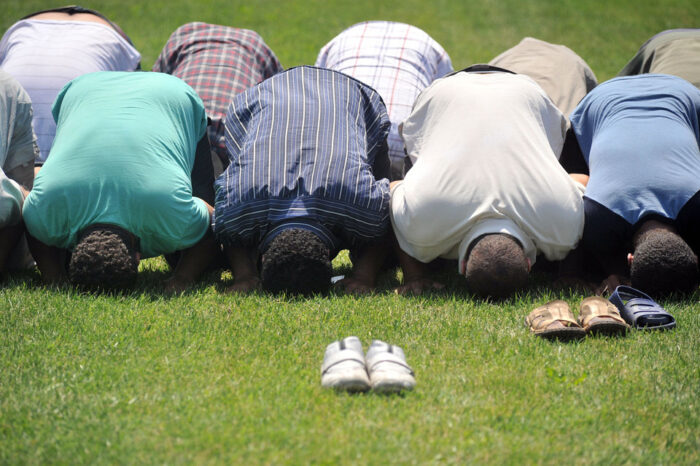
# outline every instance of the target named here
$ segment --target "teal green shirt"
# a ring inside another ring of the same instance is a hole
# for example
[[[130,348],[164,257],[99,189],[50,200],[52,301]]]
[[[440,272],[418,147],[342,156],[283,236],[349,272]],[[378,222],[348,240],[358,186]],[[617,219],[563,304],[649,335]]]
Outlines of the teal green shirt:
[[[193,89],[179,79],[166,74],[146,72],[96,72],[78,77],[64,87],[54,103],[53,114],[57,124],[56,136],[48,158],[35,180],[33,189],[25,201],[23,214],[29,233],[47,245],[70,249],[75,245],[79,232],[91,224],[106,223],[121,226],[140,238],[142,257],[151,257],[191,247],[203,237],[209,225],[209,215],[205,202],[192,196],[191,176],[197,143],[205,134],[207,121],[203,104]]]

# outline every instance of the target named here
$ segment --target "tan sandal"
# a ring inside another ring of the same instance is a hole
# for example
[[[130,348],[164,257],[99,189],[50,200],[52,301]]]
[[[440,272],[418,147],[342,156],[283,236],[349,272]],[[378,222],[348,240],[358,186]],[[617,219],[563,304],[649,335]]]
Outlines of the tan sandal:
[[[586,333],[576,320],[569,306],[565,301],[560,300],[556,300],[548,303],[533,310],[525,319],[526,324],[534,335],[549,339],[558,339],[564,341],[577,340],[585,337]]]
[[[608,300],[599,296],[593,296],[583,300],[580,307],[579,317],[580,323],[586,333],[605,335],[610,336],[623,334],[630,328],[621,316],[618,309]]]

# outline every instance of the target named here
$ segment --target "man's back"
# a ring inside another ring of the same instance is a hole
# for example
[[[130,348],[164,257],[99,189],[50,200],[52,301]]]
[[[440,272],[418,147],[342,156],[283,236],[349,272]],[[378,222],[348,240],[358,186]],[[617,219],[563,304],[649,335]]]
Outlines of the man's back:
[[[657,213],[673,219],[687,200],[700,189],[700,152],[698,148],[700,133],[698,122],[700,107],[700,91],[685,80],[674,76],[647,74],[643,75],[616,78],[600,85],[585,98],[573,113],[571,119],[577,140],[591,172],[585,195],[612,210],[632,224],[649,213]]]
[[[392,125],[388,140],[390,158],[392,162],[392,179],[403,178],[404,156],[403,144],[397,130],[398,124],[407,117],[418,94],[433,81],[452,71],[452,65],[449,56],[441,46],[426,33],[418,28],[407,24],[383,21],[369,21],[354,25],[343,31],[322,48],[316,60],[316,66],[332,69],[350,75],[375,89],[381,96],[386,105]]]
[[[279,74],[235,97],[226,116],[226,144],[231,158],[229,168],[217,179],[216,216],[215,233],[221,237],[237,238],[241,236],[253,243],[260,240],[271,224],[293,218],[309,218],[324,223],[337,225],[357,236],[370,238],[388,227],[388,180],[380,180],[389,174],[385,142],[389,124],[385,108],[376,92],[358,81],[338,72],[312,67],[297,67]],[[382,169],[380,160],[386,162]]]
[[[206,230],[208,214],[202,201],[193,201],[191,175],[197,143],[205,133],[206,117],[201,101],[191,88],[178,79],[164,74],[148,73],[100,72],[81,76],[66,85],[57,98],[53,110],[58,126],[55,143],[49,158],[37,177],[25,209],[28,229],[44,243],[65,248],[72,247],[79,232],[87,226],[96,223],[108,223],[120,226],[140,237],[142,250],[145,257],[181,249],[196,242]]]
[[[137,69],[141,56],[126,39],[110,26],[96,22],[30,19],[17,22],[7,30],[0,43],[0,67],[15,77],[27,91],[32,100],[34,108],[34,126],[41,154],[37,162],[43,163],[48,155],[55,132],[55,124],[50,114],[51,106],[59,91],[68,81],[83,74],[98,71],[124,71]]]
[[[177,77],[188,83],[202,99],[211,122],[209,133],[212,149],[216,151],[215,174],[220,174],[228,163],[226,152],[223,121],[228,106],[233,96],[280,72],[282,68],[277,58],[257,33],[250,30],[197,22],[185,24],[174,31],[154,64],[153,71],[167,73]]]
[[[674,29],[661,32],[647,41],[629,63],[620,71],[619,76],[628,76],[646,73],[674,75],[683,78],[700,88],[700,29]]]
[[[563,45],[549,43],[530,37],[526,37],[518,44],[490,61],[491,65],[507,69],[513,72],[529,76],[538,83],[567,118],[582,98],[596,86],[597,82],[595,75],[586,62],[569,48]]]
[[[395,229],[402,249],[423,262],[439,256],[454,258],[463,256],[469,243],[482,233],[507,232],[522,241],[526,252],[533,260],[537,249],[552,259],[560,259],[578,240],[582,219],[580,193],[556,160],[563,143],[564,117],[538,85],[526,76],[498,72],[482,73],[460,72],[437,81],[418,97],[411,116],[404,122],[403,133],[408,153],[414,163],[403,182],[392,190],[392,210]]]

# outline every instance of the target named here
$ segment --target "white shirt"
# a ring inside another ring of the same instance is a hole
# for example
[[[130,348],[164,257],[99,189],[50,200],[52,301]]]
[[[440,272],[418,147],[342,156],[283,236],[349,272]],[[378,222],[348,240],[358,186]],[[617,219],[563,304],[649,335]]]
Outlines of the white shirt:
[[[391,218],[399,244],[405,252],[424,263],[436,258],[463,259],[470,244],[483,234],[506,233],[518,239],[532,263],[539,252],[551,260],[563,259],[581,237],[583,226],[582,186],[572,180],[557,161],[563,144],[566,120],[541,88],[529,77],[507,73],[460,73],[436,81],[419,96],[411,114],[403,124],[402,133],[413,167],[402,182],[392,189]]]
[[[131,71],[137,68],[140,58],[140,53],[110,26],[94,22],[26,19],[19,21],[9,28],[0,42],[0,67],[16,78],[28,93],[33,103],[34,115],[33,123],[40,151],[40,155],[36,162],[41,165],[46,159],[54,139],[56,127],[51,112],[52,105],[61,88],[71,80],[83,74],[98,71]]]
[[[452,71],[452,64],[449,56],[441,46],[426,33],[420,29],[406,24],[383,21],[370,21],[354,25],[342,32],[321,49],[316,61],[316,66],[331,69],[345,73],[374,88],[381,96],[386,106],[391,123],[390,133],[388,137],[389,155],[392,166],[392,179],[403,178],[405,156],[403,142],[399,136],[397,125],[407,117],[416,98],[430,83]]]
[[[24,183],[26,188],[30,188],[31,180],[13,179],[13,174],[22,171],[33,174],[33,164],[35,156],[35,140],[32,128],[32,105],[29,97],[17,81],[8,74],[0,70],[0,229],[19,223],[24,197],[19,183]]]

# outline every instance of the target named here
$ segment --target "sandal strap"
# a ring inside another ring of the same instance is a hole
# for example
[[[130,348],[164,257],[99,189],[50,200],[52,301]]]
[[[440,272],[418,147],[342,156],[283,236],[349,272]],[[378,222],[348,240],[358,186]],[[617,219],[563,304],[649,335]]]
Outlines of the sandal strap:
[[[634,298],[627,301],[627,305],[630,305],[635,307],[634,311],[631,313],[636,316],[638,314],[668,314],[658,303],[642,298]]]
[[[667,329],[674,328],[676,324],[673,316],[669,313],[660,305],[650,297],[642,292],[633,288],[625,286],[619,286],[610,297],[610,301],[619,309],[621,315],[628,324],[638,328]]]
[[[575,320],[574,316],[567,303],[560,300],[555,300],[535,309],[526,317],[526,322],[532,330],[545,329],[552,323],[556,321],[562,322],[566,327],[580,327],[579,323]]]
[[[672,315],[654,301],[650,302],[642,298],[628,300],[627,305],[634,306],[631,312],[634,325],[650,326],[658,326],[661,328],[673,328],[675,325],[675,320]]]
[[[581,325],[585,328],[594,318],[603,318],[612,320],[626,325],[625,321],[620,314],[619,310],[611,302],[604,298],[595,296],[584,299],[581,304],[579,318]]]

